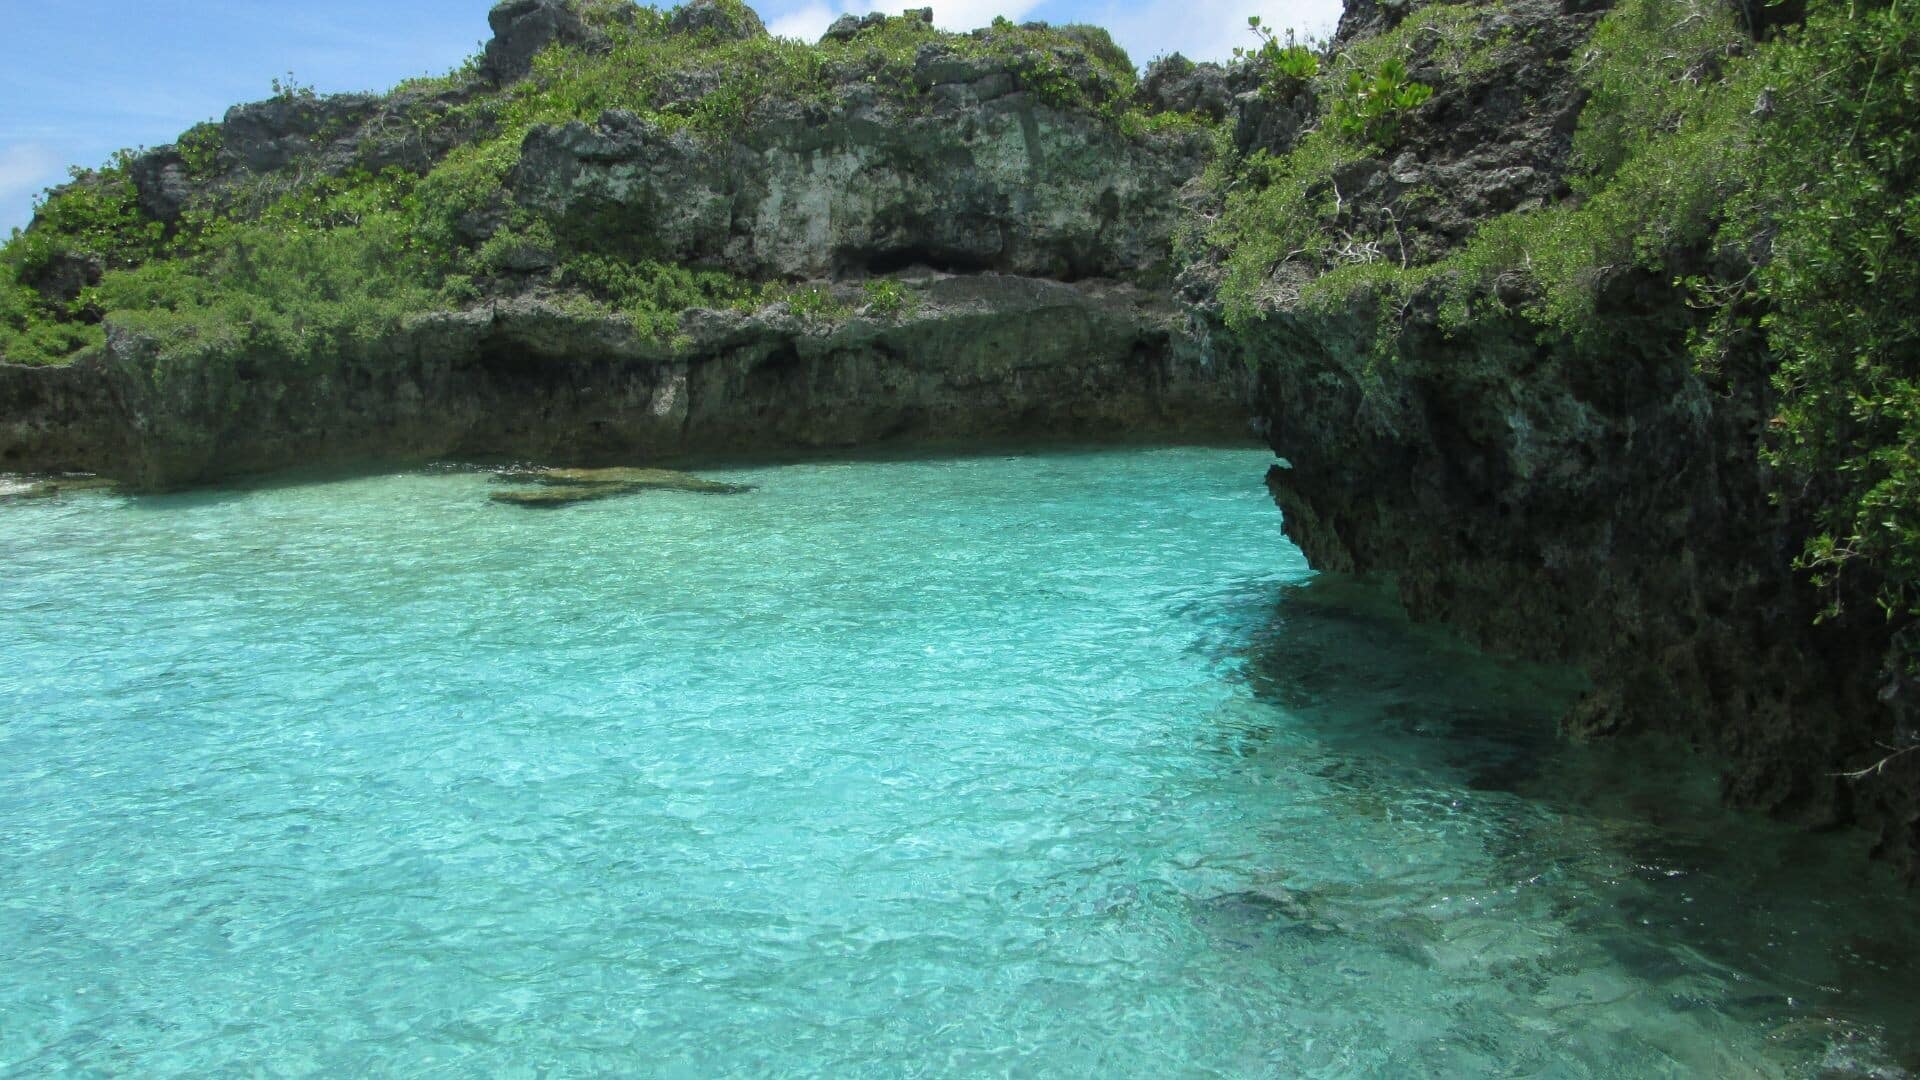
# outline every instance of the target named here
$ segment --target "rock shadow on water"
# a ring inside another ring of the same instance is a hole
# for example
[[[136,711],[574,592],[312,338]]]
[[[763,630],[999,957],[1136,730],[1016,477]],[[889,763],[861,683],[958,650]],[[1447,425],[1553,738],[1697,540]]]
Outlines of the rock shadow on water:
[[[1312,914],[1310,923],[1367,940],[1405,938],[1416,954],[1451,971],[1486,920],[1523,921],[1555,945],[1503,961],[1510,986],[1541,986],[1514,1007],[1555,1010],[1611,978],[1675,1012],[1704,1009],[1739,1026],[1765,1028],[1778,1046],[1824,1044],[1831,1075],[1907,1075],[1920,1070],[1920,1014],[1904,1006],[1920,979],[1920,936],[1909,919],[1910,899],[1845,836],[1814,836],[1720,804],[1713,768],[1686,747],[1653,737],[1579,744],[1561,735],[1559,723],[1586,687],[1576,674],[1489,658],[1449,635],[1407,621],[1387,586],[1328,575],[1283,590],[1269,621],[1248,645],[1243,672],[1253,695],[1285,718],[1270,738],[1275,768],[1296,768],[1331,786],[1350,813],[1394,821],[1413,840],[1425,825],[1448,831],[1451,813],[1473,814],[1485,861],[1443,891],[1472,888],[1480,899],[1459,912],[1422,884],[1340,878],[1318,867],[1276,868],[1269,885],[1209,900],[1209,919],[1263,923],[1268,912]],[[1430,921],[1418,936],[1398,932],[1409,919]],[[1258,900],[1269,892],[1286,898],[1282,906]]]
[[[1397,771],[1444,777],[1475,791],[1516,791],[1561,747],[1557,721],[1587,687],[1577,672],[1490,659],[1443,631],[1410,622],[1385,584],[1324,575],[1284,588],[1268,619],[1246,647],[1245,675],[1255,698],[1279,707],[1343,754],[1328,763],[1330,771],[1366,775],[1389,763]]]

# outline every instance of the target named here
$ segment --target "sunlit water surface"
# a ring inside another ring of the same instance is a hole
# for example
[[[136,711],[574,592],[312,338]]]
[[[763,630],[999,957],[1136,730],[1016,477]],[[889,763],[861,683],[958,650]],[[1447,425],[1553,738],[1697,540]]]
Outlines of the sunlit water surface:
[[[101,495],[0,507],[0,1072],[187,1075],[1524,1076],[1895,1074],[1915,1059],[1911,905],[1865,870],[1847,840],[1812,838],[1713,811],[1711,780],[1659,750],[1570,749],[1550,736],[1568,689],[1545,675],[1492,665],[1382,614],[1366,593],[1316,582],[1280,533],[1256,452],[1138,451],[797,465],[714,474],[759,486],[745,497],[651,494],[551,512],[489,504],[490,477],[461,469],[133,500]]]

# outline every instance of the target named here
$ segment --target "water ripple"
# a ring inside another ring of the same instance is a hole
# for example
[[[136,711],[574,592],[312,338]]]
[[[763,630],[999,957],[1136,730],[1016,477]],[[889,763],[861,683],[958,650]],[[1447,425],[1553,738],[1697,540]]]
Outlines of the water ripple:
[[[1779,886],[1794,874],[1855,875],[1854,863],[1713,807],[1701,775],[1551,738],[1569,688],[1549,675],[1491,665],[1383,617],[1311,575],[1281,537],[1252,452],[1135,451],[791,466],[726,474],[759,490],[731,500],[663,492],[540,515],[488,503],[486,475],[456,469],[149,499],[79,498],[0,511],[0,755],[0,1071],[8,1074],[1101,1076],[1784,1075],[1897,1069],[1919,1043],[1903,1005],[1914,945],[1888,889]]]

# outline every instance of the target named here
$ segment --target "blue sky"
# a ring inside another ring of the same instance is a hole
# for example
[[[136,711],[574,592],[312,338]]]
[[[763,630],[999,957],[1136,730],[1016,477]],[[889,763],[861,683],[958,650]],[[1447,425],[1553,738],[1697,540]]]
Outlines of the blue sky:
[[[117,148],[165,144],[195,122],[218,118],[228,105],[269,96],[272,79],[290,74],[324,92],[385,89],[405,77],[447,71],[476,50],[488,34],[486,15],[492,0],[351,0],[298,4],[234,0],[0,0],[0,23],[8,32],[7,62],[0,66],[0,234],[28,223],[37,193],[64,179],[68,164],[99,165]],[[937,22],[950,29],[971,29],[998,16],[1091,22],[1108,27],[1138,63],[1175,50],[1197,59],[1220,58],[1247,39],[1246,16],[1259,13],[1267,23],[1325,35],[1337,19],[1341,0],[983,0],[770,0],[754,5],[775,32],[813,40],[837,14],[933,4]]]

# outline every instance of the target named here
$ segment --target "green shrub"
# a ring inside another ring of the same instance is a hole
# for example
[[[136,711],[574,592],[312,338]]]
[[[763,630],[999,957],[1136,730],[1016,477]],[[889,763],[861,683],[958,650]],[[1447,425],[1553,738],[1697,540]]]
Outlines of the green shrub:
[[[317,366],[343,350],[367,345],[397,328],[409,315],[432,308],[436,293],[416,263],[397,254],[404,250],[405,217],[395,211],[370,215],[355,225],[330,229],[286,229],[255,225],[234,227],[217,251],[193,258],[156,261],[134,269],[110,273],[86,298],[112,321],[158,338],[162,367],[171,369],[183,364],[229,364],[248,354]]]
[[[49,193],[36,208],[33,226],[15,235],[5,248],[5,261],[15,267],[18,277],[27,280],[57,257],[70,254],[95,259],[111,269],[135,266],[163,252],[166,242],[164,226],[150,219],[140,210],[137,193],[126,169],[132,156],[122,153],[113,164],[99,170],[73,170],[70,183]]]
[[[195,179],[204,179],[217,174],[224,143],[223,130],[217,123],[206,122],[196,125],[181,136],[176,145],[189,176]]]
[[[78,352],[101,343],[105,339],[99,325],[54,319],[48,315],[36,293],[15,281],[0,268],[0,361],[29,365],[47,365],[65,362]]]
[[[1764,73],[1771,106],[1757,127],[1757,183],[1731,226],[1734,240],[1745,240],[1762,229],[1778,230],[1753,284],[1765,304],[1764,333],[1779,366],[1775,378],[1781,404],[1769,427],[1768,462],[1780,472],[1782,500],[1811,514],[1816,527],[1801,560],[1839,605],[1848,594],[1869,593],[1891,617],[1920,616],[1920,317],[1920,129],[1914,106],[1920,95],[1920,13],[1912,4],[1813,4],[1805,27],[1774,44]]]
[[[788,292],[784,299],[784,305],[789,314],[807,320],[840,321],[852,315],[852,308],[836,299],[832,289],[820,286],[804,286]]]
[[[1335,99],[1331,120],[1343,134],[1383,149],[1391,145],[1397,136],[1402,115],[1426,102],[1434,92],[1431,86],[1410,80],[1404,62],[1396,58],[1387,60],[1371,74],[1358,70],[1346,72],[1341,95]]]
[[[1232,54],[1236,62],[1255,65],[1264,72],[1263,87],[1273,96],[1286,97],[1316,77],[1320,71],[1320,59],[1312,48],[1297,41],[1291,28],[1283,37],[1263,26],[1261,16],[1249,16],[1249,29],[1261,43],[1251,48],[1235,47]]]
[[[862,287],[867,299],[865,310],[871,316],[883,318],[893,318],[911,314],[918,306],[919,297],[898,281],[891,279],[874,279],[864,282]]]
[[[558,283],[596,297],[628,317],[638,331],[657,339],[666,339],[678,334],[681,314],[692,309],[737,309],[751,306],[758,294],[756,288],[744,279],[718,271],[701,271],[655,261],[628,261],[596,254],[582,254],[570,259],[555,277]]]

